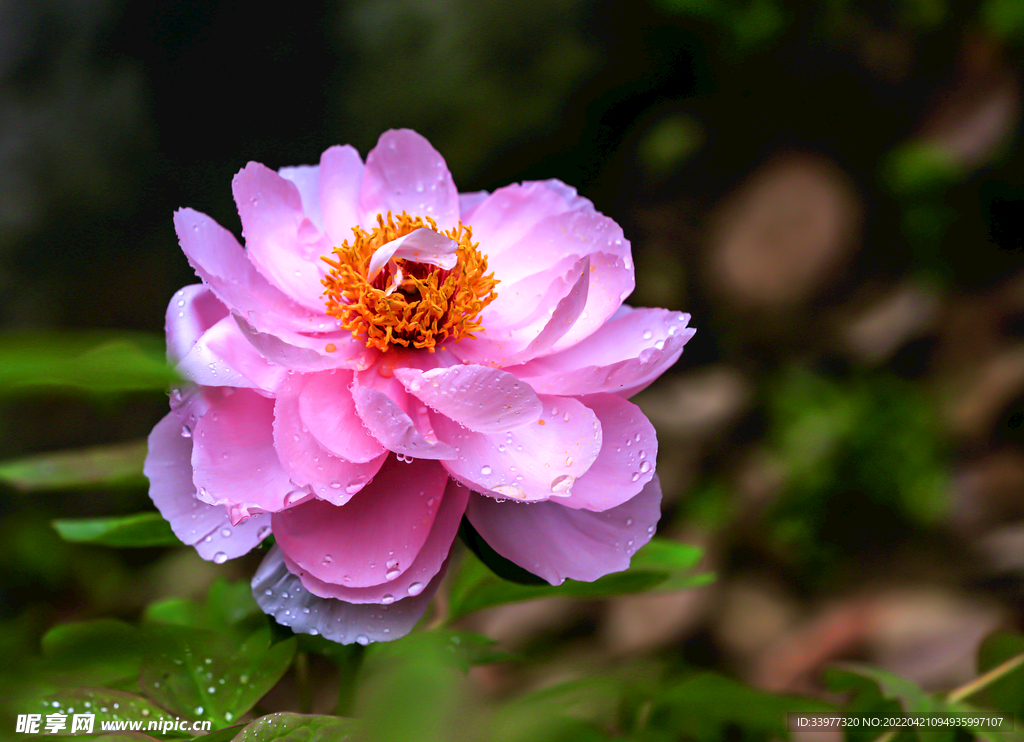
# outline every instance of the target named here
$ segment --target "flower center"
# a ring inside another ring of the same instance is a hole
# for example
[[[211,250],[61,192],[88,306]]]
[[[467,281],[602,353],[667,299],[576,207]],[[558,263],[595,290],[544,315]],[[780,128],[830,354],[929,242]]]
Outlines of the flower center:
[[[395,345],[433,351],[438,342],[469,337],[483,328],[478,319],[483,308],[496,298],[494,273],[485,276],[487,261],[472,241],[472,229],[460,223],[456,228],[442,232],[431,217],[411,217],[404,211],[394,218],[389,210],[386,219],[380,214],[372,233],[353,226],[353,239],[333,248],[332,255],[321,257],[332,268],[322,280],[327,314],[340,320],[342,326],[367,345],[384,352]]]

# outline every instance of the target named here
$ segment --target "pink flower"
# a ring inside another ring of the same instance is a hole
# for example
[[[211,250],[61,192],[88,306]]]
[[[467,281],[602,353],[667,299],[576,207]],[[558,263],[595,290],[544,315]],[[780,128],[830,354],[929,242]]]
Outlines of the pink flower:
[[[169,303],[166,326],[169,356],[192,385],[172,393],[172,412],[153,428],[145,469],[153,501],[181,539],[217,563],[245,554],[272,531],[277,541],[253,579],[254,596],[279,623],[345,643],[390,640],[409,632],[436,589],[464,514],[497,553],[555,585],[567,578],[587,581],[627,568],[632,554],[652,537],[660,512],[655,430],[628,397],[647,386],[677,360],[692,332],[683,313],[623,306],[634,285],[630,248],[619,226],[561,181],[529,182],[487,192],[459,194],[441,156],[418,133],[402,130],[385,132],[364,164],[353,147],[330,147],[316,166],[284,168],[277,172],[251,162],[232,180],[246,246],[208,216],[186,208],[173,218],[180,244],[202,283],[182,288]]]

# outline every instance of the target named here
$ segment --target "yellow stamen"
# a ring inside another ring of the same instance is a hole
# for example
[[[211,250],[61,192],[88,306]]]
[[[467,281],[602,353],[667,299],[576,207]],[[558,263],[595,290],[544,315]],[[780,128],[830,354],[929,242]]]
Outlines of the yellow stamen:
[[[472,243],[472,229],[461,223],[451,230],[441,231],[431,217],[411,217],[404,211],[394,219],[389,210],[386,221],[382,214],[377,217],[378,225],[370,233],[353,226],[353,239],[332,250],[332,256],[321,257],[332,268],[322,280],[327,314],[340,320],[342,326],[367,345],[384,352],[394,345],[434,351],[437,343],[446,340],[456,341],[483,329],[478,320],[480,311],[496,298],[494,274],[485,275],[488,260],[478,251],[479,243]],[[420,228],[428,228],[457,242],[457,265],[451,270],[396,257],[393,262],[401,268],[402,279],[389,294],[387,290],[392,273],[387,267],[370,281],[367,276],[370,260],[376,248]]]

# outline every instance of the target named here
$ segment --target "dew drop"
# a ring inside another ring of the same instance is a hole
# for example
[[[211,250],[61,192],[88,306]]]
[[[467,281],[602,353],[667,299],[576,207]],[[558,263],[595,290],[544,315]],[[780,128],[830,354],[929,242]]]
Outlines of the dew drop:
[[[640,466],[640,472],[645,473],[649,472],[651,468],[651,464],[647,461],[643,461]]]
[[[574,460],[572,456],[568,456],[565,462],[566,466],[571,466]]]
[[[329,554],[325,554],[322,559],[322,564],[326,566],[327,565],[331,564],[332,560],[332,556]]]
[[[648,340],[652,338],[653,334],[651,330],[645,330],[643,334],[643,338],[644,340]]]
[[[569,492],[575,481],[575,477],[568,475],[561,475],[552,481],[551,486],[551,492],[558,493]]]
[[[232,531],[228,528],[224,528],[221,532],[221,536],[224,538],[228,538],[232,536]]]
[[[181,432],[181,436],[184,438],[192,438],[192,431],[190,427],[186,424],[187,425],[182,425]]]
[[[631,481],[634,482],[638,481],[640,478],[640,473],[638,472],[634,472],[631,478]]]
[[[419,595],[423,591],[424,587],[422,583],[418,582],[413,582],[408,586],[407,591],[410,596],[414,596]]]
[[[489,465],[484,465],[481,469],[481,475],[486,476],[490,475],[492,473],[492,469]]]
[[[227,557],[226,553],[222,552],[218,552],[213,556],[213,561],[217,564],[222,564],[227,561]]]
[[[632,519],[631,517],[626,519],[625,524],[627,527],[632,526],[634,522],[633,517]]]
[[[381,600],[382,604],[388,605],[394,602],[394,596],[391,594],[385,594]]]
[[[333,489],[338,489],[342,488],[342,484],[336,480],[332,480],[329,486]]]
[[[369,640],[367,636],[361,634],[355,637],[355,642],[361,645],[365,646],[369,644]]]

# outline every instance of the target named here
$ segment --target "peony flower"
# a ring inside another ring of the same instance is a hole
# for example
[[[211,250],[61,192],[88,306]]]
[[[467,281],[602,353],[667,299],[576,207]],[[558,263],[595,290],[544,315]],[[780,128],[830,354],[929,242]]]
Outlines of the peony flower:
[[[318,166],[286,167],[277,172],[251,162],[232,180],[246,247],[210,217],[186,207],[173,217],[180,245],[201,280],[173,295],[165,322],[169,357],[190,385],[172,391],[171,411],[151,432],[145,469],[152,499],[180,539],[217,564],[242,555],[272,533],[276,540],[253,579],[254,598],[281,624],[343,643],[391,640],[410,631],[436,590],[463,516],[498,554],[555,585],[568,578],[587,581],[627,568],[633,553],[650,539],[660,515],[660,491],[655,475],[657,442],[653,426],[627,397],[647,386],[677,360],[692,332],[686,314],[623,305],[635,285],[629,246],[619,226],[559,180],[514,184],[496,191],[459,194],[443,159],[424,138],[408,129],[386,132],[364,162],[351,146],[325,150]]]

